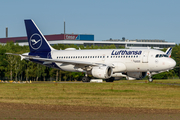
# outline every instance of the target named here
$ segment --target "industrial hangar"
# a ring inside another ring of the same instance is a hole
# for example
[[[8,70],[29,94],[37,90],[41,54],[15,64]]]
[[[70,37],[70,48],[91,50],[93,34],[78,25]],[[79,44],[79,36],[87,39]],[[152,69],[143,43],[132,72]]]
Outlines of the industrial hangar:
[[[156,49],[160,49],[165,48],[172,47],[176,45],[176,43],[170,42],[168,42],[164,40],[146,40],[148,39],[142,40],[137,40],[139,39],[133,40],[128,40],[123,37],[122,40],[118,39],[112,39],[99,41],[95,41],[94,39],[94,35],[92,34],[56,34],[52,35],[45,35],[45,37],[51,45],[58,44],[66,44],[70,45],[71,44],[88,46],[95,45],[101,46],[106,45],[110,45],[114,44],[116,47],[123,46],[126,48],[137,48],[152,47]],[[0,43],[3,44],[8,43],[6,42],[14,41],[12,42],[17,43],[21,46],[28,45],[27,37],[9,37],[5,38],[0,38]]]

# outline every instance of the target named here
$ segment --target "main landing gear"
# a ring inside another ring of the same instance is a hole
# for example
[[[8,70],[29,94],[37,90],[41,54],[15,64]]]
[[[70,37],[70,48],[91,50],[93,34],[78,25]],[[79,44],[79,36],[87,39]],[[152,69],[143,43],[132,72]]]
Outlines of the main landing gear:
[[[85,76],[82,78],[82,82],[90,82],[90,78]]]
[[[151,74],[148,70],[147,74],[148,76],[148,81],[151,82],[153,82],[153,79]]]
[[[112,77],[108,79],[106,79],[105,78],[106,82],[113,82],[115,78],[113,77]]]

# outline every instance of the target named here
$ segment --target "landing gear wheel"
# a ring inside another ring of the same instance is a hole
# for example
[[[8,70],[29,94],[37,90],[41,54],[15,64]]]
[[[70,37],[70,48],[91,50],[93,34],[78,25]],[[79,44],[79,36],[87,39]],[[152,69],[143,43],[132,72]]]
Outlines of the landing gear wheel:
[[[148,79],[149,82],[153,82],[153,79],[151,78]]]
[[[82,79],[82,82],[90,82],[90,79],[88,77],[84,76]]]
[[[115,78],[114,77],[110,77],[112,78],[106,79],[106,82],[113,82]]]

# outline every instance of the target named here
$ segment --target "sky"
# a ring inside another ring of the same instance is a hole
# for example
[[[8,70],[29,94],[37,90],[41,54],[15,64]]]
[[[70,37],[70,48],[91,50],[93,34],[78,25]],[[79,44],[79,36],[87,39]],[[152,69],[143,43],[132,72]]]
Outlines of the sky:
[[[66,33],[83,34],[94,34],[94,39],[97,40],[120,39],[123,37],[130,40],[137,39],[156,39],[165,40],[169,42],[174,42],[178,45],[180,42],[180,0],[0,0],[0,38],[5,38],[5,30],[8,26],[8,37],[15,37],[26,36],[26,32],[24,23],[24,19],[33,19],[41,31],[45,35],[56,34],[60,34],[64,32],[64,20],[66,23]]]

